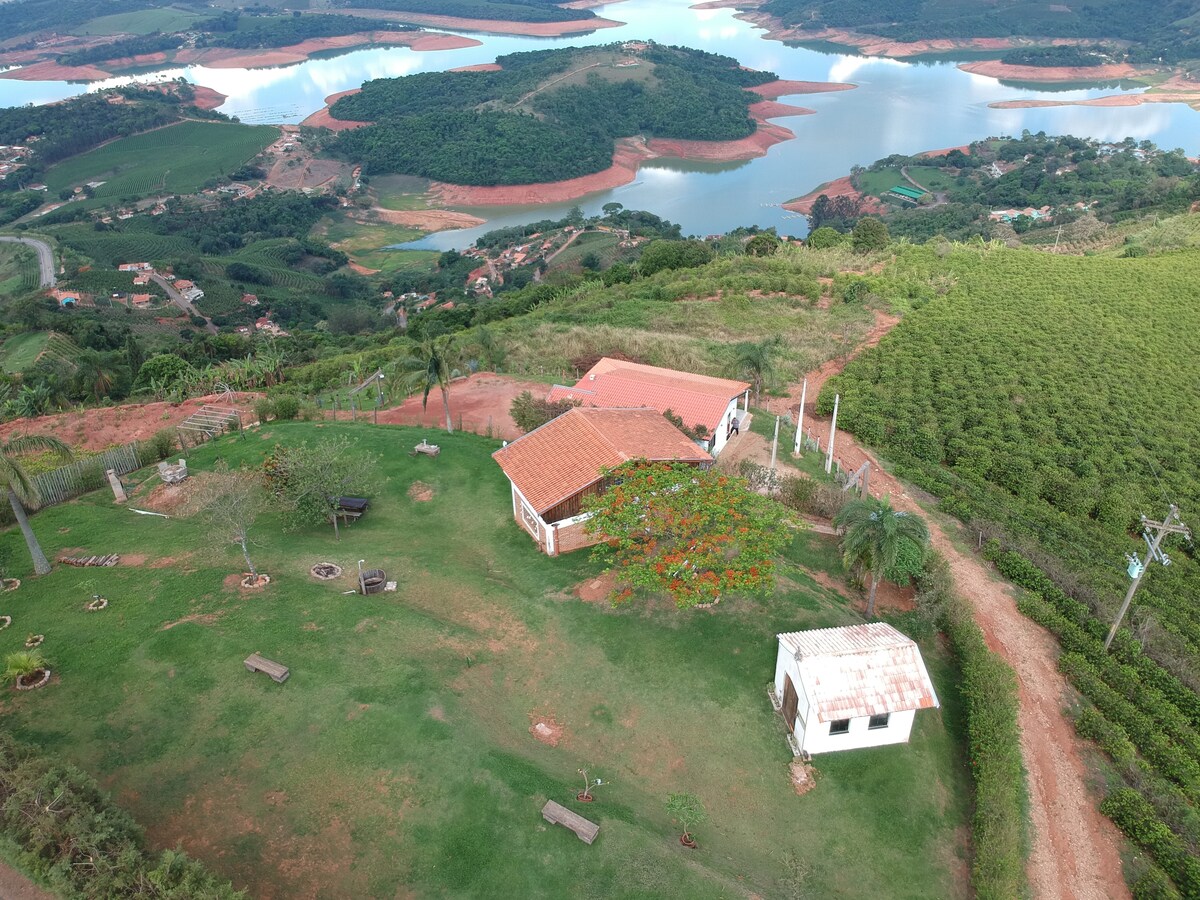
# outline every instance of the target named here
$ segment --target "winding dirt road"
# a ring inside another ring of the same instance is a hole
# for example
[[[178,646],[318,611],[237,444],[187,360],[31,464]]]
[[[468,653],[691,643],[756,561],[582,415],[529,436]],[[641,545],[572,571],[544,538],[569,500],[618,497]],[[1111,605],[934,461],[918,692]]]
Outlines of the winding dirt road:
[[[870,491],[875,496],[891,495],[894,506],[927,516],[933,546],[947,558],[959,593],[970,602],[989,647],[1006,660],[1016,673],[1019,685],[1019,721],[1023,761],[1028,774],[1031,819],[1034,831],[1027,872],[1033,896],[1049,900],[1100,900],[1129,897],[1120,862],[1121,837],[1114,825],[1098,812],[1097,803],[1088,786],[1088,772],[1081,755],[1081,744],[1063,711],[1071,692],[1065,679],[1055,668],[1060,649],[1051,635],[1017,610],[1012,586],[1000,579],[983,559],[955,545],[952,533],[922,510],[903,484],[884,470],[872,454],[841,430],[835,440],[835,457],[845,471],[856,471],[864,461],[871,461]],[[876,324],[865,343],[846,357],[830,362],[809,374],[804,428],[818,437],[822,447],[827,446],[830,420],[815,416],[815,402],[822,385],[865,347],[876,345],[899,319],[877,312]],[[794,412],[799,407],[800,385],[793,385],[788,398],[771,402],[773,413]]]

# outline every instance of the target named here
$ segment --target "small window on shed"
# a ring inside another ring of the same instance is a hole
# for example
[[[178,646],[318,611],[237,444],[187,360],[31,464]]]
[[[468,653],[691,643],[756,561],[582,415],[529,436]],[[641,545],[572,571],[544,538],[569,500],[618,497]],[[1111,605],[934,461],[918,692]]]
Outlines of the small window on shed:
[[[833,720],[830,725],[830,734],[833,735],[845,734],[849,732],[850,721],[849,719]]]
[[[869,730],[888,728],[889,723],[890,713],[884,713],[886,714],[872,715],[869,720],[868,727]]]

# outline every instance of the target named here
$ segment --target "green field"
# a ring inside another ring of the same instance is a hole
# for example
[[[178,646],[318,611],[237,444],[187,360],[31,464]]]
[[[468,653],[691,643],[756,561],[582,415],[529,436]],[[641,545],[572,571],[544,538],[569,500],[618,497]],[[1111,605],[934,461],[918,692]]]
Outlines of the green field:
[[[81,35],[103,35],[132,34],[143,35],[159,32],[166,34],[185,29],[199,19],[210,18],[203,13],[170,7],[97,17],[75,29],[73,33]]]
[[[19,373],[33,365],[39,355],[45,348],[48,340],[51,336],[51,332],[27,332],[9,337],[0,347],[0,365],[6,373],[11,374]]]
[[[0,243],[0,299],[27,292],[38,287],[39,281],[39,269],[36,254],[32,249],[20,244]]]
[[[0,634],[0,650],[10,652],[31,632],[43,633],[56,678],[50,687],[6,700],[6,729],[82,765],[132,811],[157,846],[181,845],[255,896],[611,898],[791,896],[965,897],[968,774],[955,737],[962,723],[954,675],[936,638],[922,643],[944,709],[921,713],[909,745],[819,756],[817,788],[800,798],[790,788],[784,732],[766,697],[779,631],[860,621],[849,600],[813,580],[817,570],[841,580],[837,550],[830,539],[800,531],[785,552],[778,591],[762,602],[728,598],[712,611],[683,613],[661,603],[613,608],[576,599],[572,588],[600,571],[586,553],[547,559],[512,519],[509,486],[489,456],[497,441],[404,428],[275,423],[192,453],[192,472],[208,469],[216,458],[258,464],[271,445],[345,433],[359,449],[382,453],[384,477],[367,515],[336,540],[328,527],[285,535],[270,512],[256,526],[254,556],[273,583],[249,595],[228,584],[244,565],[235,547],[215,540],[179,509],[170,520],[134,515],[103,492],[39,513],[32,521],[51,556],[68,547],[125,555],[121,567],[85,571],[60,567],[4,599],[14,625]],[[607,782],[583,812],[602,827],[591,847],[538,815],[547,797],[575,808],[576,772],[583,765]],[[682,848],[662,801],[673,790],[695,793],[711,813],[696,852]],[[399,582],[399,591],[370,597],[347,596],[359,558]],[[283,686],[245,671],[241,660],[256,650],[291,667]],[[558,747],[543,745],[529,733],[534,716],[551,716],[566,729]],[[307,569],[322,559],[340,563],[349,575],[318,584]],[[442,445],[440,458],[412,457],[405,451],[424,436]],[[27,575],[20,535],[0,535],[21,562],[14,574]],[[102,613],[82,610],[94,588],[111,601]],[[416,502],[407,493],[416,480],[432,490],[432,501]],[[144,507],[153,478],[134,489],[133,504]]]
[[[598,258],[600,271],[619,261],[629,261],[636,255],[636,251],[623,250],[619,247],[620,237],[616,234],[604,232],[587,232],[582,234],[552,260],[550,270],[563,269],[576,272],[581,271],[581,260],[589,254],[593,254]]]
[[[87,153],[66,160],[48,170],[46,181],[53,193],[93,181],[105,182],[94,192],[97,199],[119,199],[161,194],[196,192],[207,180],[224,176],[260,152],[278,136],[274,127],[225,123],[189,121],[111,142]]]

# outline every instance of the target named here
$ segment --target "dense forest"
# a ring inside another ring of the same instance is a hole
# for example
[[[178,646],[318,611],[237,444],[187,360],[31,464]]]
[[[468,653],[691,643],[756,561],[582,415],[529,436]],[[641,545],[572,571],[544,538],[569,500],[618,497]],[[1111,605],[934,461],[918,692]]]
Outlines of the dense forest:
[[[601,171],[610,164],[614,139],[635,134],[696,140],[733,140],[753,134],[755,126],[747,111],[753,97],[743,89],[772,80],[774,74],[743,69],[731,58],[683,48],[654,46],[643,52],[639,66],[617,71],[605,60],[581,82],[550,89],[528,98],[540,85],[576,65],[594,68],[595,51],[574,49],[543,51],[499,57],[499,72],[431,73],[367,82],[360,93],[339,99],[330,110],[336,118],[375,122],[372,126],[341,133],[326,145],[335,155],[362,162],[368,174],[398,172],[461,184],[496,185],[562,180]],[[642,73],[651,66],[650,77],[612,77],[614,72]],[[614,47],[602,48],[615,59]]]
[[[45,31],[67,31],[85,23],[99,15],[109,15],[132,12],[171,5],[171,0],[104,0],[102,8],[93,0],[12,0],[0,4],[0,35],[11,37]]]
[[[549,22],[576,21],[596,18],[591,10],[576,10],[562,7],[549,0],[343,0],[341,6],[357,9],[378,9],[401,13],[406,12],[427,15],[451,16],[472,19],[485,19],[518,22]]]
[[[1028,36],[1045,38],[1120,39],[1139,45],[1129,51],[1132,59],[1149,61],[1161,58],[1167,62],[1200,57],[1200,42],[1189,19],[1200,13],[1200,0],[1169,0],[1159,3],[1147,3],[1142,0],[1096,0],[1083,4],[1053,5],[1037,0],[1008,0],[1002,3],[979,4],[973,0],[893,0],[884,6],[872,0],[769,0],[760,8],[790,26],[816,31],[825,28],[846,28],[903,41],[952,38]]]
[[[414,31],[414,26],[347,15],[239,16],[232,14],[235,23],[232,29],[215,30],[200,37],[197,41],[197,47],[209,46],[242,49],[281,47],[297,44],[305,40],[375,31]]]

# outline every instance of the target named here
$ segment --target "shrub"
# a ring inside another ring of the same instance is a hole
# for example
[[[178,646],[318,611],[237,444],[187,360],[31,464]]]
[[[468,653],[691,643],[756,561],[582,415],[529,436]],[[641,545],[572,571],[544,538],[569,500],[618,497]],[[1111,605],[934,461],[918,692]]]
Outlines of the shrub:
[[[26,677],[46,668],[47,664],[46,660],[40,652],[35,650],[24,650],[11,653],[5,656],[5,668],[3,674],[3,681],[16,682],[20,679]]]
[[[175,452],[178,438],[176,432],[171,429],[164,428],[159,430],[147,441],[146,445],[153,456],[153,461],[157,462],[168,458]]]
[[[11,860],[31,876],[48,884],[60,896],[85,900],[119,897],[186,897],[195,900],[238,900],[246,895],[214,877],[203,865],[174,850],[158,854],[146,850],[141,831],[128,814],[109,799],[89,776],[72,766],[58,763],[0,733],[0,835],[13,849]]]
[[[1101,804],[1100,810],[1115,822],[1124,834],[1150,854],[1186,897],[1200,897],[1200,860],[1190,854],[1184,842],[1159,820],[1154,810],[1142,796],[1130,788],[1121,788],[1112,792]]]
[[[300,405],[296,397],[289,395],[282,395],[274,399],[274,415],[277,420],[284,421],[290,421],[295,419],[299,413]]]
[[[266,423],[271,417],[275,415],[275,403],[268,398],[260,398],[255,403],[254,409],[257,417],[260,423]]]
[[[530,391],[524,391],[513,400],[510,409],[512,417],[518,428],[527,433],[552,420],[573,407],[578,406],[578,402],[566,400],[553,403],[543,398],[533,396]]]

